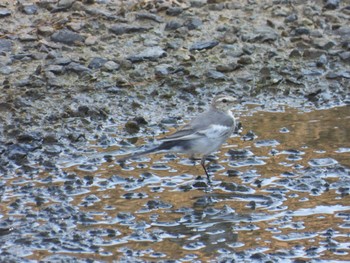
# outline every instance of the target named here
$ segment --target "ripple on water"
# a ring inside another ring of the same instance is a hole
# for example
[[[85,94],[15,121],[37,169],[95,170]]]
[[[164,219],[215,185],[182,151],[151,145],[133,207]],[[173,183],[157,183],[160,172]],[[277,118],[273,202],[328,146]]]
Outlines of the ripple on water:
[[[316,159],[312,159],[308,162],[310,166],[314,167],[318,167],[331,166],[339,163],[335,160],[331,158],[314,158]]]

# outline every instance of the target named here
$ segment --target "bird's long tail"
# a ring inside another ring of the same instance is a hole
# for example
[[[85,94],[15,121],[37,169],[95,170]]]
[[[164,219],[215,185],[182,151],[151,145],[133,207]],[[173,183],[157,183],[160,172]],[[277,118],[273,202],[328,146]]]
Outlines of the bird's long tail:
[[[126,161],[128,159],[144,155],[155,152],[160,151],[159,146],[152,148],[147,150],[136,152],[129,154],[117,160],[117,161],[122,162]]]
[[[157,146],[147,150],[136,152],[129,154],[117,160],[117,161],[122,162],[126,161],[128,159],[144,155],[151,153],[158,152],[166,151],[170,150],[175,146],[177,145],[178,141],[166,141]]]

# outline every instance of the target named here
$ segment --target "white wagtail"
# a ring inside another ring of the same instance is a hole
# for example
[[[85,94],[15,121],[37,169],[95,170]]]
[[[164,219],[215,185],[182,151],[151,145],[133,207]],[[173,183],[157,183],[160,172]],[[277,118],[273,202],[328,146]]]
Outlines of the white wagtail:
[[[195,155],[201,156],[201,164],[207,176],[208,182],[210,182],[210,177],[205,166],[205,160],[209,154],[219,149],[222,144],[228,139],[233,132],[236,124],[234,116],[230,110],[233,106],[236,100],[234,97],[226,95],[217,95],[213,100],[209,110],[200,114],[179,130],[172,134],[161,139],[162,143],[155,147],[144,151],[132,153],[125,157],[118,160],[118,161],[122,162],[127,159],[146,154],[156,152],[169,152],[189,154],[193,159]]]

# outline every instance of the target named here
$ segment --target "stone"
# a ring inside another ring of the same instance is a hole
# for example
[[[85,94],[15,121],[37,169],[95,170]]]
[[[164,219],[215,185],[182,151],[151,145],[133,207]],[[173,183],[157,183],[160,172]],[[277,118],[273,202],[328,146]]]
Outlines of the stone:
[[[164,22],[162,17],[159,16],[154,14],[148,13],[137,13],[136,15],[136,19],[143,20],[150,20],[154,21],[158,23],[162,23]]]
[[[317,49],[310,48],[305,50],[304,49],[303,58],[310,59],[316,59],[320,57],[321,55],[326,53],[325,51]]]
[[[11,52],[12,50],[12,41],[5,39],[0,38],[0,53],[5,52]]]
[[[117,35],[127,34],[138,33],[146,32],[147,31],[151,29],[148,27],[139,26],[123,25],[115,24],[117,25],[113,25],[110,29],[111,32]]]
[[[132,120],[126,123],[124,127],[127,133],[128,132],[130,134],[134,134],[140,131],[140,126],[136,121]]]
[[[344,51],[346,52],[339,53],[339,57],[342,58],[340,59],[346,62],[350,62],[350,51]]]
[[[340,0],[326,0],[324,6],[325,9],[333,10],[338,8],[340,3]]]
[[[80,64],[75,62],[73,62],[69,63],[66,67],[65,65],[65,70],[70,71],[72,71],[79,74],[82,73],[91,73],[91,70],[83,65]]]
[[[322,38],[318,39],[314,39],[313,42],[314,46],[317,48],[325,50],[328,50],[335,46],[337,44],[333,41]]]
[[[277,40],[279,36],[277,32],[273,29],[269,27],[261,27],[252,31],[246,32],[243,34],[242,35],[242,41],[251,42],[257,42],[261,43],[266,42],[272,42]]]
[[[291,23],[298,20],[298,17],[296,13],[293,13],[289,15],[285,18],[284,22],[287,23]]]
[[[304,35],[308,35],[310,34],[310,30],[304,27],[298,27],[300,28],[296,28],[294,31],[294,35],[299,36]]]
[[[182,27],[183,25],[182,23],[176,20],[173,20],[169,21],[167,24],[166,22],[165,30],[175,30]]]
[[[180,15],[183,11],[184,10],[180,7],[169,7],[166,12],[167,15],[172,16],[176,16]]]
[[[213,70],[209,70],[206,75],[208,78],[216,80],[227,80],[227,79],[226,75],[218,71]]]
[[[128,56],[130,57],[126,58],[132,62],[138,62],[142,61],[147,60],[155,61],[162,57],[166,56],[167,53],[160,47],[158,46],[154,46],[156,47],[151,47],[147,48],[138,54],[136,55]]]
[[[0,18],[6,17],[11,15],[11,11],[7,9],[1,8],[0,11]]]
[[[199,50],[210,49],[218,45],[219,43],[218,41],[214,40],[210,41],[205,41],[197,42],[191,45],[189,49],[191,51],[195,50]]]
[[[108,60],[100,57],[97,57],[93,58],[90,62],[88,66],[88,68],[93,69],[97,69],[102,67]]]
[[[186,26],[189,30],[193,30],[197,29],[202,26],[203,23],[201,19],[196,17],[192,18],[191,18],[185,21],[184,26]]]
[[[108,71],[114,71],[119,69],[120,67],[121,66],[117,63],[113,61],[107,61],[103,66],[103,68],[107,70]]]
[[[34,4],[27,4],[21,3],[19,7],[20,11],[28,15],[33,15],[37,13],[38,11],[38,7]]]
[[[244,65],[248,65],[253,63],[253,59],[249,56],[243,56],[239,58],[237,62],[239,64]]]
[[[170,74],[174,71],[173,67],[169,64],[160,64],[155,67],[155,75],[158,76],[165,76]]]
[[[52,41],[62,43],[68,45],[77,45],[82,43],[85,41],[85,37],[84,37],[79,34],[74,32],[67,29],[63,29],[58,31],[53,34],[52,33],[51,39]]]
[[[240,68],[241,66],[241,65],[234,63],[228,63],[230,64],[222,65],[218,65],[216,68],[217,71],[225,73],[230,72],[231,72]]]

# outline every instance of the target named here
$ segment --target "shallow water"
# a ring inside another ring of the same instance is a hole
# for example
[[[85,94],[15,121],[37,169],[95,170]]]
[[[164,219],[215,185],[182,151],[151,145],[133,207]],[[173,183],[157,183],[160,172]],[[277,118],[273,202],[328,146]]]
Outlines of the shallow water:
[[[115,161],[120,147],[100,148],[94,144],[90,148],[98,151],[87,158],[72,160],[63,167],[64,174],[53,171],[51,175],[41,171],[28,178],[18,176],[5,180],[5,185],[12,185],[3,195],[2,202],[7,205],[2,212],[3,225],[0,237],[3,241],[2,252],[18,252],[20,257],[30,260],[49,260],[69,258],[128,261],[144,260],[155,261],[170,259],[182,262],[203,262],[234,259],[238,262],[263,262],[270,260],[277,262],[292,262],[296,259],[321,262],[345,262],[350,260],[350,107],[305,112],[281,107],[274,111],[265,111],[258,106],[250,106],[239,111],[244,134],[251,130],[256,135],[254,140],[244,140],[242,135],[234,135],[213,157],[214,161],[208,166],[212,175],[213,185],[208,187],[200,165],[194,165],[183,156],[157,154],[128,161],[124,168]]]

